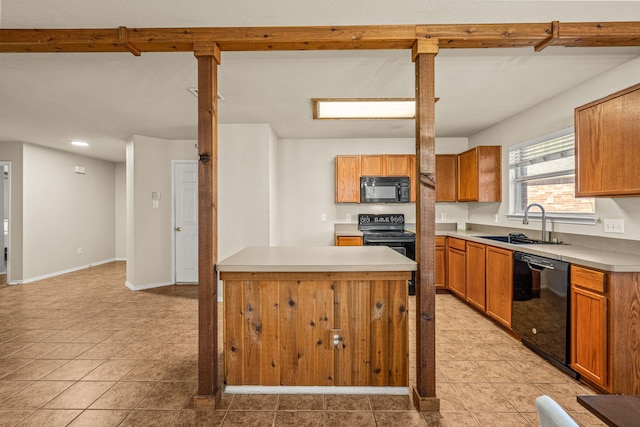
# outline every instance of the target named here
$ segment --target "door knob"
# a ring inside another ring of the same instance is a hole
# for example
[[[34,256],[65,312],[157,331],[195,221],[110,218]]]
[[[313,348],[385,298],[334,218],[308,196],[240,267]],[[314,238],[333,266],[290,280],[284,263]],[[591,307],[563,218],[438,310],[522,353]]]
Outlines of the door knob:
[[[176,227],[176,229],[175,230],[179,232],[182,231],[181,227]]]

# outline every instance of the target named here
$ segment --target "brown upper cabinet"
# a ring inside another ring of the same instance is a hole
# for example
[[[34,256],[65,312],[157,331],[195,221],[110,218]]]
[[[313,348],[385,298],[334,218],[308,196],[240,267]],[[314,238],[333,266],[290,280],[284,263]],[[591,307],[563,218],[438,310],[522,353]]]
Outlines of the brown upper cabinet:
[[[502,185],[501,164],[502,151],[500,146],[478,146],[457,155],[457,200],[463,202],[500,202]]]
[[[360,155],[361,163],[361,176],[385,176],[385,160],[384,155]]]
[[[358,203],[360,200],[360,156],[356,155],[350,156],[337,156],[335,160],[335,170],[336,174],[335,179],[335,186],[336,202],[349,202]]]
[[[636,196],[640,195],[640,176],[637,172],[637,156],[631,154],[637,152],[638,140],[640,133],[640,84],[636,85],[575,109],[576,179],[576,197],[607,197]]]
[[[413,155],[385,155],[385,175],[390,176],[408,176],[411,168],[411,157],[416,157]]]
[[[436,202],[456,202],[457,200],[456,194],[457,172],[457,155],[453,154],[449,154],[445,155],[435,155],[435,180],[436,184],[435,193],[435,198]]]

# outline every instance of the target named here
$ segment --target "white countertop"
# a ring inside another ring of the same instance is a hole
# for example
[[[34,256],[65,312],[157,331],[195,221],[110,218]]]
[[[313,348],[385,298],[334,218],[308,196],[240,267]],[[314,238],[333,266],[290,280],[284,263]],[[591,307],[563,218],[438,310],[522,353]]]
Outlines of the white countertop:
[[[486,239],[479,236],[490,236],[494,234],[470,230],[460,231],[448,230],[446,231],[436,231],[436,235],[443,236],[456,237],[475,242],[506,249],[528,253],[593,268],[614,272],[640,272],[640,255],[608,251],[595,248],[591,248],[573,245],[549,244],[513,244]]]
[[[538,244],[519,245],[485,239],[479,236],[489,236],[495,234],[471,230],[436,230],[436,235],[443,236],[456,237],[475,242],[511,250],[523,252],[568,262],[588,267],[614,272],[640,272],[640,255],[602,250],[597,248],[590,248],[576,245]],[[357,228],[357,224],[351,223],[335,224],[335,236],[343,236],[363,235]]]
[[[252,246],[244,249],[217,263],[216,270],[222,272],[323,272],[412,271],[417,270],[417,263],[385,246],[336,246],[314,247],[276,247]]]

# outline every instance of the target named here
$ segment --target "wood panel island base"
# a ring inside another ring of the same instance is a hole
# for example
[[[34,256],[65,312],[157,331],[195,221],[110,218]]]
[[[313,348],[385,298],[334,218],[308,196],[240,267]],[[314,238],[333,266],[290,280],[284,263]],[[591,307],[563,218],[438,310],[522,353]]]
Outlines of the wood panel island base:
[[[409,387],[408,312],[408,296],[407,283],[418,264],[387,247],[333,247],[249,247],[220,262],[217,266],[224,289],[224,378],[226,386],[294,386],[286,392],[304,392],[300,386],[364,386]]]

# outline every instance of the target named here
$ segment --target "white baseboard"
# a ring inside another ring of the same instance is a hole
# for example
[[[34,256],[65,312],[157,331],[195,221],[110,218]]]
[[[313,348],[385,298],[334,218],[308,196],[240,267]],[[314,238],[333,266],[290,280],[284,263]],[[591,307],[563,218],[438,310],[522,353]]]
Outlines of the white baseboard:
[[[128,281],[126,281],[125,284],[128,288],[134,291],[144,290],[161,287],[170,285],[174,285],[175,284],[171,281],[165,282],[160,282],[141,285],[134,285],[132,284]]]
[[[382,386],[378,387],[356,386],[266,386],[248,385],[244,386],[236,385],[227,385],[224,389],[224,393],[231,394],[336,394],[349,395],[353,394],[380,395],[409,395],[409,387],[386,387]]]
[[[115,257],[110,259],[103,260],[92,263],[71,268],[43,275],[21,280],[12,280],[9,284],[25,284],[58,276],[81,270],[90,268],[96,266],[109,263],[116,261]]]

